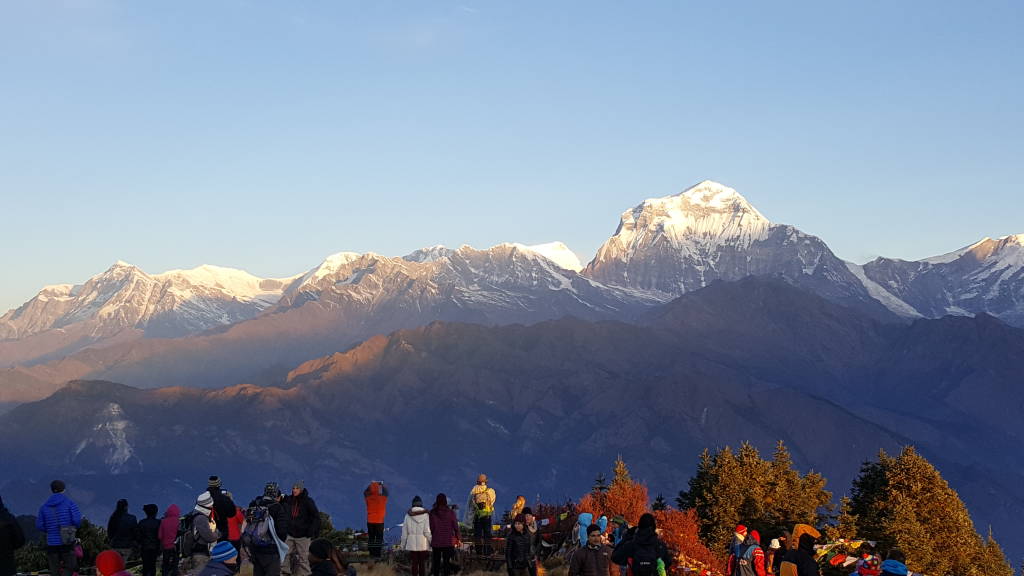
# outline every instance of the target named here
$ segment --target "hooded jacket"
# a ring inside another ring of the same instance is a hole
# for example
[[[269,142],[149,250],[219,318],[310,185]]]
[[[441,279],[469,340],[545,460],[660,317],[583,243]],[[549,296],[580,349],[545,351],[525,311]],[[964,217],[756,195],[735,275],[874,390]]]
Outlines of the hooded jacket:
[[[429,514],[429,528],[431,536],[431,546],[434,548],[444,548],[454,546],[459,533],[459,526],[457,517],[453,509],[447,506],[432,508]]]
[[[313,499],[309,497],[307,489],[303,489],[298,496],[290,495],[285,498],[285,508],[289,516],[289,531],[288,535],[294,538],[316,538],[320,531],[320,524],[319,511]]]
[[[411,508],[407,513],[403,522],[401,540],[401,548],[408,551],[428,551],[432,540],[432,536],[428,511],[421,507],[417,506]]]
[[[612,561],[617,565],[626,565],[634,558],[637,550],[643,548],[653,548],[656,557],[662,560],[667,571],[672,566],[674,559],[668,550],[667,545],[658,538],[655,531],[649,528],[640,529],[638,528],[632,538],[626,538],[613,550]]]
[[[81,514],[76,503],[62,492],[51,495],[39,510],[36,521],[36,529],[46,533],[46,545],[51,546],[62,546],[60,531],[61,526],[72,526],[79,527],[81,523]]]
[[[385,522],[386,510],[386,505],[388,497],[388,491],[380,482],[371,482],[368,487],[364,490],[364,498],[366,503],[368,524],[382,524]]]
[[[180,518],[180,508],[176,505],[171,503],[166,510],[159,529],[158,534],[162,550],[173,550]]]
[[[904,563],[892,559],[888,559],[883,562],[881,566],[881,576],[908,576],[908,569]]]
[[[0,576],[12,576],[17,573],[14,553],[16,549],[21,548],[25,543],[24,534],[16,519],[4,506],[0,499]]]

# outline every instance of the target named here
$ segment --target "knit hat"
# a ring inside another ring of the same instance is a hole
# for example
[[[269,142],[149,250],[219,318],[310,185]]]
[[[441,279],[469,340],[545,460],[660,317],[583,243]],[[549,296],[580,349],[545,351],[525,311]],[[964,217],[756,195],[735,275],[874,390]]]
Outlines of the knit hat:
[[[222,482],[220,478],[215,475],[209,476],[208,485],[209,488],[219,488],[222,486]]]
[[[331,553],[333,546],[329,540],[319,538],[310,543],[309,548],[309,554],[311,557],[315,557],[322,560],[326,560],[330,559]]]
[[[196,509],[202,511],[208,512],[212,510],[213,504],[213,499],[209,492],[204,492],[197,496],[196,505]]]
[[[66,486],[64,482],[60,480],[53,480],[50,485],[52,493],[59,493],[64,491]]]
[[[756,543],[760,544],[760,535],[758,531],[756,530],[751,530],[750,532],[750,536]]]
[[[735,529],[734,532],[742,535],[746,535],[747,533],[747,529],[746,525],[738,524]]]
[[[625,519],[622,515],[619,515],[612,518],[611,522],[615,523],[621,526],[623,526],[627,525],[627,521]]]
[[[656,520],[654,516],[649,513],[644,513],[640,518],[638,522],[638,531],[647,530],[654,531],[656,528]]]
[[[230,542],[226,541],[221,541],[216,543],[210,552],[210,561],[217,562],[224,562],[238,556],[238,552]]]
[[[125,562],[121,555],[116,550],[105,550],[97,555],[95,563],[96,569],[100,576],[110,576],[125,569]]]
[[[524,507],[522,511],[523,516],[528,515],[533,515],[532,509],[529,507]]]
[[[423,506],[423,502],[420,496],[419,497],[418,495],[413,498],[412,502],[412,506],[415,507],[421,507]]]
[[[779,540],[780,539],[772,539],[769,546],[770,549],[775,550],[781,549],[781,544]]]
[[[294,483],[292,487],[293,489],[297,489],[301,490],[305,489],[303,480],[299,480]]]
[[[586,531],[588,538],[591,533],[596,532],[600,532],[601,530],[600,526],[596,524],[591,524],[587,527]]]
[[[276,482],[269,482],[265,485],[264,492],[264,496],[275,499],[279,497],[281,492],[279,486]]]

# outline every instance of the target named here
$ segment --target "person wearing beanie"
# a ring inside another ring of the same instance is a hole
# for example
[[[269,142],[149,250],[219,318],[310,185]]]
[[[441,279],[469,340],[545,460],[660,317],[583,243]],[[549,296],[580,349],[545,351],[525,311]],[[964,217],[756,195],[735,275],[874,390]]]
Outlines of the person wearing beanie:
[[[533,515],[532,508],[528,506],[524,506],[522,513],[525,524],[526,532],[530,540],[531,550],[529,569],[529,576],[536,576],[537,570],[537,565],[542,546],[539,525],[535,516]]]
[[[731,576],[737,573],[738,560],[742,553],[744,548],[744,543],[748,535],[748,530],[746,526],[742,524],[738,524],[734,529],[734,536],[729,547],[729,557],[727,563],[727,574]]]
[[[522,515],[518,515],[513,520],[511,529],[506,538],[506,565],[508,576],[528,576],[531,551],[531,546],[525,526],[525,520]]]
[[[142,564],[142,576],[156,576],[156,563],[161,551],[159,533],[161,521],[156,517],[160,508],[155,504],[147,504],[142,507],[146,517],[138,523],[138,539]]]
[[[746,536],[735,554],[730,556],[729,562],[730,574],[737,576],[766,576],[765,557],[764,552],[760,545],[760,536],[757,530],[748,530],[744,529]]]
[[[235,516],[237,512],[237,508],[228,493],[224,491],[222,481],[219,476],[213,475],[208,478],[208,491],[213,501],[213,512],[212,517],[216,524],[220,540],[229,540],[230,536],[230,528],[229,523],[231,518]]]
[[[409,552],[412,576],[426,576],[426,561],[430,554],[430,544],[432,537],[428,512],[423,506],[422,499],[417,495],[412,501],[412,505],[406,514],[402,525],[401,548]]]
[[[82,519],[80,511],[76,503],[64,494],[66,486],[62,480],[54,480],[51,484],[51,495],[38,511],[36,525],[37,530],[46,534],[46,551],[50,576],[68,576],[77,571],[77,559],[74,552],[74,543],[76,536],[76,530],[81,524]]]
[[[812,532],[802,531],[797,540],[797,548],[788,550],[786,553],[785,558],[780,569],[780,573],[787,568],[785,564],[792,564],[795,569],[797,576],[820,576],[819,567],[815,559],[816,555],[814,547],[816,539]],[[794,529],[793,538],[798,532]]]
[[[622,515],[617,515],[611,519],[612,530],[610,535],[611,545],[613,548],[618,546],[624,539],[630,528],[628,523]],[[619,576],[627,576],[628,570],[628,565],[618,565],[618,572]]]
[[[98,576],[131,576],[130,572],[126,571],[126,566],[125,561],[121,554],[115,550],[105,550],[97,555],[95,564],[96,570]]]
[[[449,576],[451,572],[451,563],[454,556],[455,549],[459,544],[459,538],[460,530],[456,512],[449,507],[447,498],[444,493],[438,493],[429,514],[429,525],[431,536],[432,559],[431,568],[431,576]]]
[[[175,542],[180,519],[180,508],[175,504],[170,504],[165,511],[163,518],[161,519],[158,534],[162,554],[161,559],[161,576],[177,576],[178,568],[178,558],[175,546]]]
[[[381,558],[388,492],[382,481],[372,481],[364,491],[364,498],[366,506],[367,520],[368,547],[371,558],[376,559]]]
[[[309,555],[313,576],[337,576],[342,573],[341,559],[339,554],[332,543],[328,540],[321,538],[312,541],[309,548]]]
[[[128,512],[129,506],[127,500],[121,499],[116,502],[115,510],[107,521],[107,536],[110,547],[117,551],[126,562],[133,556],[138,537],[138,522],[136,516]]]
[[[293,485],[291,494],[285,498],[284,504],[289,516],[289,533],[287,539],[288,554],[280,570],[283,576],[310,576],[311,572],[308,550],[312,539],[318,537],[320,530],[319,511],[313,499],[309,497],[308,491],[300,480]]]
[[[674,561],[673,556],[669,553],[667,545],[657,537],[656,521],[653,515],[648,512],[641,516],[632,538],[627,537],[613,550],[612,561],[618,565],[629,564],[632,568],[632,575],[637,576],[653,576],[658,573],[658,559],[662,560],[665,570],[669,571]]]
[[[484,474],[480,474],[470,492],[465,513],[465,522],[473,526],[474,545],[478,553],[489,555],[491,551],[490,544],[492,536],[492,517],[496,500],[496,492],[488,486],[488,477]]]
[[[4,505],[2,498],[0,498],[0,576],[14,576],[17,572],[15,557],[15,551],[25,545],[25,538],[24,533],[16,519]]]
[[[267,482],[262,495],[250,502],[248,515],[258,524],[246,526],[244,530],[250,536],[243,535],[243,543],[246,547],[253,569],[253,576],[280,576],[282,563],[287,558],[288,550],[287,544],[290,520],[290,515],[282,501],[281,490],[276,482]],[[258,517],[268,518],[266,528],[268,533],[263,536],[259,535]],[[273,531],[270,530],[270,521],[273,521]]]
[[[586,529],[586,544],[574,551],[569,561],[568,576],[607,576],[612,568],[612,549],[604,543],[602,530],[598,524],[591,524]]]
[[[210,551],[209,561],[207,563],[199,573],[198,576],[232,576],[238,572],[239,567],[238,556],[238,552],[232,544],[225,539],[216,543]]]
[[[204,492],[198,495],[194,510],[189,514],[191,518],[193,541],[188,560],[189,574],[195,574],[201,571],[209,561],[211,547],[220,540],[220,535],[212,518],[214,503],[213,499],[209,492]]]

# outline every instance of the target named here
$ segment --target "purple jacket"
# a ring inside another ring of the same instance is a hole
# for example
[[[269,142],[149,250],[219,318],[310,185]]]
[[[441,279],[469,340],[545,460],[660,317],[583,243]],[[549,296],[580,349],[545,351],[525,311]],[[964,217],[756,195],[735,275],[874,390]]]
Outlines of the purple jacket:
[[[459,535],[459,524],[455,513],[451,508],[446,507],[432,509],[429,513],[429,520],[431,535],[431,544],[432,548],[453,547],[456,539]]]

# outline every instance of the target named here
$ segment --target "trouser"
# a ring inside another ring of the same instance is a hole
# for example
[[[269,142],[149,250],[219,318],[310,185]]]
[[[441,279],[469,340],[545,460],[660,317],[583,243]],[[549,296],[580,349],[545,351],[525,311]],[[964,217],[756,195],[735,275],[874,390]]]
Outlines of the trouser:
[[[297,538],[289,536],[286,541],[288,548],[288,553],[281,567],[281,574],[284,576],[310,576],[311,572],[308,555],[311,539],[307,537],[303,538]]]
[[[142,576],[156,576],[157,571],[156,569],[157,559],[160,554],[160,550],[142,550],[140,554],[142,562]]]
[[[380,558],[383,544],[384,524],[382,523],[367,523],[368,546],[368,550],[371,558]]]
[[[491,555],[492,520],[490,515],[484,517],[475,517],[473,523],[473,531],[474,543],[477,547],[477,554]]]
[[[435,547],[432,551],[432,557],[431,576],[450,576],[451,562],[454,556],[455,547]]]
[[[411,576],[426,576],[426,571],[425,571],[427,559],[431,556],[429,551],[409,551],[411,570]]]
[[[113,548],[122,558],[126,565],[132,560],[134,552],[134,548]]]
[[[178,576],[178,557],[175,549],[172,548],[163,550],[162,555],[161,572],[161,576]]]
[[[60,546],[47,546],[46,550],[49,569],[50,576],[69,576],[77,570],[77,563],[73,545],[64,545]]]
[[[537,559],[531,559],[528,566],[529,576],[537,576]],[[605,575],[600,575],[603,576]]]
[[[275,550],[270,551],[256,550],[250,550],[250,560],[253,566],[253,576],[280,576],[282,569],[282,565],[279,553]]]

